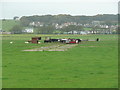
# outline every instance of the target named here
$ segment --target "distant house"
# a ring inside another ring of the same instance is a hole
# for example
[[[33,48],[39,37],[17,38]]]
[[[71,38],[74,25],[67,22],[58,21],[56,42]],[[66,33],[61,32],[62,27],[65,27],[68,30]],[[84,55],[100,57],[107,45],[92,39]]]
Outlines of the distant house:
[[[11,34],[11,32],[7,32],[3,30],[0,30],[0,34]]]
[[[79,34],[79,32],[77,31],[72,31],[68,32],[68,34]]]
[[[27,28],[21,32],[28,33],[33,33],[34,32],[33,28]]]
[[[79,34],[83,35],[90,34],[90,31],[77,31],[73,30],[75,31],[65,32],[63,33],[66,34]]]
[[[11,32],[0,32],[0,34],[11,34]]]
[[[43,27],[44,25],[44,23],[40,22],[30,22],[29,24],[30,26],[34,26],[39,27],[37,26]]]
[[[91,33],[88,31],[80,31],[81,36],[82,35],[86,35]]]
[[[92,21],[92,25],[95,26],[100,26],[100,21]]]
[[[4,30],[0,30],[0,32],[6,32]]]

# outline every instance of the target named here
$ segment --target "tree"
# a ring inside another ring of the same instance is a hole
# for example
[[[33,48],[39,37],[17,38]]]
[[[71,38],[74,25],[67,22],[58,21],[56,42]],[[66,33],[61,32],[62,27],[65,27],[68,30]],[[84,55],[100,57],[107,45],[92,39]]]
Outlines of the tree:
[[[55,27],[51,26],[44,26],[42,27],[38,27],[35,32],[35,33],[40,34],[52,34],[55,29]]]
[[[61,31],[60,30],[56,30],[52,33],[57,34],[61,34]]]
[[[20,18],[20,24],[25,27],[28,27],[30,22],[30,21],[27,17],[23,16],[24,17]]]
[[[13,28],[9,31],[13,34],[22,34],[22,27],[20,25],[17,25],[13,26]]]
[[[66,32],[73,31],[83,31],[83,27],[82,26],[70,25],[68,26],[63,28],[62,31]]]
[[[93,34],[96,34],[97,32],[98,26],[92,26],[92,30]]]
[[[15,20],[20,19],[18,18],[20,17],[16,16],[12,19]]]

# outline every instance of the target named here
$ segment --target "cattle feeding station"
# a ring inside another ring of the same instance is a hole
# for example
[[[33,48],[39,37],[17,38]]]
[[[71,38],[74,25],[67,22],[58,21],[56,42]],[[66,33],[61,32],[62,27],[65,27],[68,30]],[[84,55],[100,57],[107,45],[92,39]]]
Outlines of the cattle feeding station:
[[[52,45],[50,46],[37,48],[33,49],[23,50],[21,51],[66,51],[70,48],[72,48],[76,46],[83,41],[97,41],[95,40],[87,40],[89,39],[85,40],[79,39],[74,39],[68,38],[58,39],[54,38],[54,39],[50,37],[45,37],[44,41],[43,39],[44,44],[48,43],[52,43]],[[38,40],[42,40],[41,37],[32,37],[32,40],[30,40],[27,42],[25,43],[31,43],[40,44],[42,43]],[[57,42],[59,45],[56,45]],[[98,37],[97,40],[98,42]]]
[[[32,40],[28,40],[29,44],[30,43],[38,44],[38,41],[41,40],[41,37],[32,37]]]
[[[51,37],[45,37],[44,43],[58,42],[64,43],[67,44],[78,44],[82,41],[99,41],[99,38],[95,39],[97,40],[93,40],[85,39],[86,40],[80,39],[73,39],[69,38],[57,39],[51,39]],[[39,44],[42,43],[38,41],[41,40],[41,37],[32,37],[32,40],[27,40],[29,41],[25,42],[26,44],[27,42],[30,43],[38,44],[39,42]]]

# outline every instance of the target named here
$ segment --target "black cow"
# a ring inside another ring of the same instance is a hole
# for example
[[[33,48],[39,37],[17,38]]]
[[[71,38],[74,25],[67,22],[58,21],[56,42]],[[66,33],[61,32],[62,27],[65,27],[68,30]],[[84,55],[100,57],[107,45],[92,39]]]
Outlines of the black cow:
[[[60,41],[61,43],[65,43],[67,39],[60,39]]]
[[[53,42],[58,42],[60,40],[58,39],[51,39],[47,40],[44,40],[44,44],[45,43],[51,42],[49,43]]]
[[[75,39],[78,40],[78,44],[79,43],[83,40],[79,39]]]
[[[53,42],[58,42],[60,40],[56,39],[50,39],[52,43]]]
[[[99,41],[99,38],[97,38],[96,41]]]
[[[44,40],[44,43],[46,43],[50,42],[51,44],[51,40]]]
[[[41,40],[41,37],[38,37],[38,40]]]

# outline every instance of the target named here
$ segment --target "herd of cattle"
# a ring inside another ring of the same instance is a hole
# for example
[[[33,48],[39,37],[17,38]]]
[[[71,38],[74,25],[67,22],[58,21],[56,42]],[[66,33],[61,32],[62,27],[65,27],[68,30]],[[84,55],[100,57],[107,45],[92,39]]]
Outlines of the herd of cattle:
[[[44,41],[44,43],[58,42],[69,44],[77,44],[81,42],[82,41],[84,40],[80,39],[69,39],[71,38],[65,39],[56,39],[46,38]],[[38,44],[38,41],[41,40],[41,37],[32,37],[32,40],[27,41],[30,43],[34,43]],[[99,41],[99,38],[97,38],[96,41]],[[86,41],[88,41],[87,39]]]
[[[44,40],[44,44],[45,43],[51,42],[49,43],[53,42],[59,42],[68,44],[73,43],[80,43],[81,41],[81,39],[72,39],[68,38],[70,39],[52,39]]]

